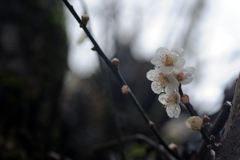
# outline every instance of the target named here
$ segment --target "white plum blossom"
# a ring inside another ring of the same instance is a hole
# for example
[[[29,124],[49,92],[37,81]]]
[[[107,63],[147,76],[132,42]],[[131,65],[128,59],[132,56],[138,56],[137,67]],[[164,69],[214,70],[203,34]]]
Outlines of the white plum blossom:
[[[179,117],[181,110],[180,105],[179,107],[180,100],[180,96],[178,92],[171,92],[173,93],[166,92],[166,94],[164,93],[161,94],[158,99],[164,106],[166,109],[166,111],[169,117],[172,118],[174,117],[177,118]]]
[[[154,93],[159,94],[164,90],[170,92],[176,89],[177,89],[178,85],[179,85],[177,79],[173,76],[175,75],[168,75],[164,74],[156,68],[153,70],[151,70],[147,72],[146,76],[148,80],[153,81],[151,85],[151,87]]]
[[[185,59],[183,58],[182,58],[184,50],[183,49],[179,47],[177,48],[173,48],[173,49],[169,51],[168,49],[164,47],[161,47],[156,50],[156,54],[154,58],[151,61],[152,65],[153,64],[160,69],[160,71],[166,74],[171,74],[174,70],[175,69],[179,69],[183,67],[185,63]]]
[[[200,117],[196,116],[191,116],[193,117],[188,118],[186,122],[186,125],[188,129],[195,130],[199,130],[197,131],[201,130],[202,123],[202,119]]]
[[[183,58],[184,54],[184,50],[180,47],[175,47],[170,50],[164,47],[159,47],[156,51],[155,57],[151,60],[151,63],[155,65],[155,69],[149,71],[146,75],[148,80],[152,81],[151,86],[153,92],[160,95],[158,99],[164,106],[169,117],[172,118],[174,117],[177,118],[179,117],[181,110],[180,105],[179,107],[180,100],[180,96],[178,92],[178,88],[179,84],[185,85],[191,83],[193,79],[193,75],[195,71],[194,67],[189,67],[183,68],[185,64],[185,59]],[[189,98],[189,96],[182,97],[183,102],[187,103],[189,102]]]
[[[180,83],[183,85],[185,85],[191,83],[193,79],[193,75],[195,72],[195,71],[194,67],[185,67],[187,68],[176,69],[174,72],[175,77],[178,81]]]

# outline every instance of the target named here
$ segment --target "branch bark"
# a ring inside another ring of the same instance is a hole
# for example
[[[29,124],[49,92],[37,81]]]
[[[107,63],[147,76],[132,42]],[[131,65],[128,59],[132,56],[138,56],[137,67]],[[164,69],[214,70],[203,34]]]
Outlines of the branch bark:
[[[228,121],[225,127],[225,131],[218,148],[216,151],[216,160],[227,160],[225,159],[232,160],[236,160],[240,158],[240,80],[238,80],[237,83],[235,90],[234,97],[232,102],[232,106],[228,120]],[[240,74],[239,77],[238,79],[240,79]]]

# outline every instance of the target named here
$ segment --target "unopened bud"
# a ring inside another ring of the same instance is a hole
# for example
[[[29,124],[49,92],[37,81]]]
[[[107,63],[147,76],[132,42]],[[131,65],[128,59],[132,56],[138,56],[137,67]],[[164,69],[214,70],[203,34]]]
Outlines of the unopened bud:
[[[118,68],[120,64],[120,63],[119,59],[115,58],[114,57],[111,61],[112,64]]]
[[[202,119],[200,117],[196,116],[191,116],[193,117],[188,118],[186,122],[187,129],[188,128],[192,130],[199,130],[197,131],[201,130],[202,123]]]
[[[176,144],[172,143],[169,145],[169,148],[177,154],[178,154],[178,146]]]
[[[210,120],[210,118],[208,116],[204,115],[204,118],[203,116],[202,121],[203,125],[209,124]]]
[[[212,149],[214,147],[210,144],[208,145],[207,146],[208,149]]]
[[[216,136],[212,135],[210,136],[210,140],[214,142],[215,141],[215,137]]]
[[[89,16],[87,14],[83,14],[82,17],[82,22],[86,24],[87,24],[87,23],[89,20]]]
[[[154,122],[150,121],[149,124],[150,128],[151,127],[155,126]]]
[[[189,103],[189,96],[186,94],[185,94],[181,96],[181,102],[185,104],[188,103]]]
[[[128,86],[124,85],[123,85],[121,89],[123,94],[128,94],[130,90]]]
[[[85,27],[87,24],[89,20],[89,16],[87,14],[83,14],[81,18],[82,18],[82,24],[80,24],[80,27]]]

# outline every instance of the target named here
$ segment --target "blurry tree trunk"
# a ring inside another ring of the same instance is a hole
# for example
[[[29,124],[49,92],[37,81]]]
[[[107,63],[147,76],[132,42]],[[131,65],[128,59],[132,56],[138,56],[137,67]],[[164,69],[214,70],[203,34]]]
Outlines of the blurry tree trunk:
[[[21,1],[15,0],[2,0],[0,7],[0,159],[45,159],[46,154],[52,150],[56,150],[58,145],[60,136],[59,127],[60,117],[59,96],[61,91],[64,73],[66,68],[67,42],[63,22],[63,17],[62,2],[58,0],[38,0],[34,1],[30,0]]]
[[[225,127],[225,131],[220,143],[220,147],[219,148],[216,152],[216,160],[236,160],[240,159],[240,74],[238,80],[238,81],[236,86],[234,96],[230,113],[227,123]]]

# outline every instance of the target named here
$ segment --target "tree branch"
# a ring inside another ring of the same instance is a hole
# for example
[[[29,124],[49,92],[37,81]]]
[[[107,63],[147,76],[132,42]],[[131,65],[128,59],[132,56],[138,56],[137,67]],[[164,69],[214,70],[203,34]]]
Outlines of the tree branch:
[[[216,160],[227,160],[225,159],[231,160],[235,160],[240,158],[240,79],[240,73],[238,79],[237,84],[235,90],[234,97],[232,102],[232,106],[228,119],[227,123],[225,127],[225,131],[223,136],[219,144],[220,147],[216,150]]]
[[[224,126],[228,118],[231,107],[231,104],[229,103],[224,103],[219,114],[218,115],[218,116],[213,125],[208,132],[208,135],[212,135],[217,136]],[[204,158],[207,154],[209,151],[209,150],[206,146],[208,145],[207,142],[203,141],[200,146],[198,150],[198,155],[199,159],[204,159]]]
[[[72,5],[66,0],[62,0],[66,6],[78,22],[89,38],[93,44],[94,46],[94,50],[98,52],[99,56],[101,56],[107,65],[111,70],[116,77],[120,82],[123,85],[127,85],[125,81],[118,70],[118,68],[113,65],[112,64],[108,59],[97,43],[88,30],[80,18],[75,11]],[[180,160],[181,160],[181,157],[172,151],[164,141],[159,134],[154,124],[146,114],[142,107],[134,95],[130,89],[130,91],[128,95],[134,104],[136,108],[139,112],[145,121],[149,126],[152,131],[156,137],[160,144],[162,144],[165,149],[173,156],[177,159]]]
[[[212,149],[215,150],[216,150],[217,147],[213,141],[211,141],[209,137],[205,131],[203,127],[202,126],[200,131],[202,135],[202,139],[204,139],[207,143],[212,145]],[[198,116],[194,110],[192,105],[189,103],[185,103],[187,104],[181,104],[186,107],[189,112],[191,116]],[[183,96],[183,92],[181,87],[181,83],[179,86],[179,92],[180,96]]]

